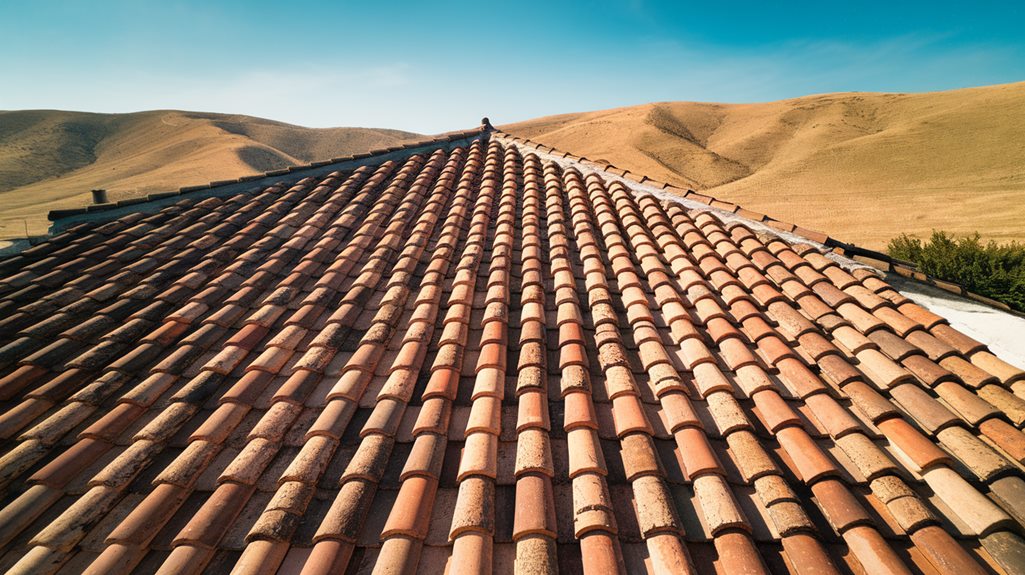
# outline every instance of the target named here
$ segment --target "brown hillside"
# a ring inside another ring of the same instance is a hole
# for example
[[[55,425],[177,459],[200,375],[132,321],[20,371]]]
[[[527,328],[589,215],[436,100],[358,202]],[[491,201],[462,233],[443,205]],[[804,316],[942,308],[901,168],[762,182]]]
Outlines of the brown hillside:
[[[223,179],[389,146],[420,137],[412,133],[393,130],[358,128],[311,129],[248,116],[169,111],[154,111],[126,114],[101,114],[39,110],[0,113],[0,237],[24,236],[26,223],[30,234],[44,233],[48,224],[44,216],[51,209],[80,207],[90,202],[90,189],[106,188],[114,200]]]
[[[820,95],[760,104],[659,103],[601,111],[546,117],[501,127],[507,132],[675,184],[701,190],[719,198],[868,247],[880,248],[901,231],[925,237],[935,228],[960,233],[981,232],[986,239],[1025,241],[1025,88],[1022,83],[934,93],[914,94],[851,93]]]

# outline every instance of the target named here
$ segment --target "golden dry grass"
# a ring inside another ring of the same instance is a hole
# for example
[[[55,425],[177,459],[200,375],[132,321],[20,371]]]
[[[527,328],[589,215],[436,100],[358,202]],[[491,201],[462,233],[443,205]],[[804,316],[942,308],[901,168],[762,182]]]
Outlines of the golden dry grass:
[[[48,225],[46,214],[49,210],[85,206],[91,201],[90,189],[107,188],[112,201],[222,179],[228,179],[287,166],[361,152],[419,138],[416,134],[394,130],[358,128],[312,129],[246,116],[170,111],[155,111],[127,114],[99,114],[43,110],[0,112],[0,237],[24,237],[27,226],[29,234],[44,234]]]
[[[1025,83],[921,94],[847,93],[810,96],[776,102],[738,105],[683,102],[658,103],[594,112],[550,116],[501,127],[509,133],[671,183],[700,190],[724,200],[864,246],[879,249],[902,232],[926,237],[935,228],[960,234],[978,231],[987,239],[1025,241]]]

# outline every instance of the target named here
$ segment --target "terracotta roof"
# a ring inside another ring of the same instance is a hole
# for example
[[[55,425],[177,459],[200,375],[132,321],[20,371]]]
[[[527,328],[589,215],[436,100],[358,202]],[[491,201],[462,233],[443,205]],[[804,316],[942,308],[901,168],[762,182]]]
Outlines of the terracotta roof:
[[[457,145],[416,148],[316,175],[280,174],[278,182],[219,194],[187,193],[152,210],[84,220],[19,255],[0,261],[0,569],[21,573],[235,572],[240,573],[495,573],[1021,572],[1024,564],[1025,374],[894,289],[876,274],[837,258],[827,247],[706,202],[656,197],[640,178],[600,171],[575,157],[527,148],[486,130]]]

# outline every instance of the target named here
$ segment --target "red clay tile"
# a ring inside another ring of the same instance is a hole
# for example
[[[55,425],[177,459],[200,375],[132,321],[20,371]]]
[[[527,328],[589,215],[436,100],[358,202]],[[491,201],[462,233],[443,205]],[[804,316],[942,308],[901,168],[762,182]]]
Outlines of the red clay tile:
[[[576,537],[580,538],[589,533],[600,531],[615,534],[618,530],[610,496],[604,480],[600,475],[586,473],[573,479],[572,489],[573,493],[574,523],[574,533]]]
[[[460,460],[458,477],[462,479],[472,475],[481,475],[492,478],[497,477],[497,461],[498,439],[496,435],[478,432],[467,435],[462,455]]]
[[[464,534],[475,532],[489,535],[494,533],[495,525],[495,512],[494,503],[495,497],[494,482],[488,478],[472,477],[461,481],[453,517],[449,538],[453,540]]]
[[[584,573],[626,573],[617,539],[609,534],[599,531],[590,533],[580,538],[580,546]]]
[[[817,482],[811,487],[817,502],[830,524],[837,533],[842,535],[848,530],[855,526],[863,524],[871,524],[871,518],[855,498],[847,486],[837,479],[830,479]]]
[[[946,324],[937,324],[929,330],[934,336],[952,347],[965,356],[969,356],[978,351],[982,351],[986,349],[985,345],[967,336]]]
[[[643,476],[636,479],[632,483],[635,507],[637,515],[638,526],[643,536],[647,537],[655,533],[665,532],[670,533],[679,533],[681,528],[676,513],[672,495],[660,478],[652,476]]]
[[[852,382],[864,379],[864,375],[856,369],[844,358],[837,355],[830,355],[819,358],[818,365],[820,372],[824,376],[837,387],[843,387]]]
[[[315,543],[312,551],[303,566],[302,573],[306,575],[319,575],[344,571],[348,565],[354,551],[355,547],[352,543],[337,540],[325,539]]]
[[[120,403],[113,408],[80,433],[81,438],[91,438],[113,442],[139,417],[145,412],[144,408],[131,403]]]
[[[978,563],[945,531],[941,528],[936,526],[928,526],[912,532],[910,536],[916,548],[924,553],[935,567],[942,572],[965,574],[980,574],[984,572]]]
[[[693,427],[685,427],[674,434],[686,474],[692,480],[701,475],[708,473],[720,474],[724,473],[722,466],[712,449],[705,434],[701,429]]]
[[[991,353],[986,351],[980,351],[971,355],[970,361],[983,370],[995,376],[1003,383],[1007,385],[1017,381],[1025,380],[1025,371],[1008,363]]]
[[[557,536],[554,494],[550,478],[540,475],[528,474],[519,478],[516,483],[516,507],[513,531],[513,539],[518,540],[529,535],[545,535],[553,538]]]
[[[36,483],[59,489],[63,488],[111,448],[110,444],[100,440],[86,437],[77,442],[44,467],[28,478],[29,482]]]
[[[1015,461],[1025,464],[1025,434],[1015,428],[1003,420],[997,419],[988,419],[979,424],[979,430],[991,441],[999,447]]]
[[[910,458],[919,469],[927,469],[933,466],[949,461],[949,456],[904,420],[899,418],[890,418],[876,423],[882,433],[906,455]]]
[[[250,411],[250,406],[237,403],[224,403],[217,408],[190,437],[190,440],[200,439],[216,443],[222,443],[227,437]]]
[[[1010,471],[1014,467],[1003,455],[999,454],[970,431],[962,427],[954,425],[943,429],[937,432],[936,436],[942,446],[982,480],[988,482]]]
[[[890,392],[892,398],[928,433],[935,433],[949,426],[959,424],[960,420],[952,411],[931,396],[922,388],[913,383],[905,383],[892,388]]]
[[[866,573],[911,573],[898,556],[874,528],[867,526],[858,526],[850,529],[844,533],[844,539],[851,551]]]
[[[921,355],[913,355],[901,361],[901,365],[930,387],[935,387],[939,386],[944,382],[957,382],[957,378],[954,374],[940,366],[926,357]]]
[[[758,365],[758,361],[754,355],[745,343],[739,339],[728,339],[719,344],[721,353],[727,364],[734,370],[736,370],[747,365]]]
[[[1007,527],[1012,521],[1003,509],[995,504],[954,470],[946,466],[935,466],[922,474],[930,488],[973,533],[985,535]]]
[[[445,367],[433,370],[423,394],[423,398],[427,399],[435,396],[452,400],[454,399],[458,390],[459,380],[459,373],[458,369]]]
[[[269,328],[253,323],[245,326],[228,340],[227,345],[235,345],[252,351],[256,346],[269,332]]]
[[[632,395],[637,393],[637,386],[633,374],[627,365],[615,365],[605,369],[605,386],[607,395],[610,399],[623,395]]]
[[[694,479],[694,491],[703,512],[705,523],[714,537],[728,530],[736,530],[751,531],[748,521],[740,509],[728,485],[723,477],[718,475],[705,475]]]
[[[572,342],[560,347],[559,362],[559,368],[564,369],[567,367],[575,365],[588,366],[587,354],[583,345],[578,342]]]
[[[761,417],[770,432],[775,433],[783,427],[791,425],[801,426],[802,422],[793,409],[773,390],[765,390],[754,394],[753,399]]]
[[[252,492],[253,487],[234,483],[222,483],[203,505],[199,511],[179,533],[174,538],[174,544],[196,544],[208,547],[215,547],[240,511]]]
[[[772,365],[787,357],[796,358],[796,355],[790,347],[779,337],[771,336],[759,339],[757,343],[758,351],[768,364]]]
[[[662,472],[657,453],[650,437],[643,433],[632,433],[623,437],[621,454],[623,461],[624,471],[628,481],[632,481],[641,475],[661,475]]]
[[[206,565],[212,558],[213,554],[212,550],[205,546],[187,544],[174,547],[167,559],[161,564],[161,569],[170,572],[190,575],[202,573]]]
[[[914,377],[908,372],[878,351],[873,349],[866,349],[857,354],[860,369],[867,375],[872,382],[882,389],[890,388],[903,382],[914,381]]]
[[[780,377],[793,394],[801,398],[806,398],[811,395],[826,390],[826,384],[799,360],[792,358],[784,358],[776,365]],[[838,357],[830,356],[830,359]]]
[[[999,383],[997,377],[981,369],[959,356],[949,356],[938,361],[941,367],[951,372],[959,379],[969,386],[975,388],[980,388],[987,385]]]
[[[824,452],[820,449],[803,429],[796,427],[787,427],[779,431],[776,436],[781,445],[792,460],[805,483],[811,484],[824,477],[838,473],[837,468]]]
[[[496,397],[480,397],[474,401],[470,411],[470,417],[466,427],[466,433],[482,432],[496,434],[500,431],[501,425],[501,401]]]
[[[747,481],[754,481],[759,478],[766,475],[780,472],[776,465],[769,457],[765,449],[751,432],[744,430],[730,434],[727,439],[731,454],[741,473]]]
[[[519,408],[516,429],[519,433],[525,429],[534,428],[549,429],[547,394],[538,391],[524,393],[519,396]]]
[[[623,395],[613,399],[613,417],[615,424],[617,435],[621,437],[628,433],[636,431],[652,434],[652,430],[638,397],[631,395]]]
[[[569,454],[568,467],[569,478],[574,478],[583,473],[595,473],[603,475],[606,473],[606,465],[597,432],[591,429],[583,428],[578,428],[567,433]],[[519,467],[519,457],[517,467]]]
[[[189,493],[186,489],[168,484],[159,484],[154,489],[106,538],[107,543],[118,543],[140,545],[146,544],[164,525],[171,517]]]
[[[919,323],[929,330],[941,323],[946,323],[945,319],[929,311],[917,304],[913,303],[905,303],[898,306],[899,311],[907,317],[914,321]]]
[[[569,431],[581,427],[586,427],[597,429],[598,425],[590,394],[585,392],[572,392],[566,394],[564,398],[565,410],[564,430]]]
[[[719,556],[718,564],[724,573],[766,573],[767,571],[753,542],[748,534],[741,531],[726,531],[714,539],[715,546]]]
[[[789,563],[797,573],[834,573],[839,571],[824,547],[814,536],[803,533],[796,533],[782,538],[782,544]]]
[[[427,531],[437,486],[437,479],[421,476],[411,476],[403,481],[399,493],[381,533],[382,539],[398,535],[403,535],[422,540],[427,536]]]

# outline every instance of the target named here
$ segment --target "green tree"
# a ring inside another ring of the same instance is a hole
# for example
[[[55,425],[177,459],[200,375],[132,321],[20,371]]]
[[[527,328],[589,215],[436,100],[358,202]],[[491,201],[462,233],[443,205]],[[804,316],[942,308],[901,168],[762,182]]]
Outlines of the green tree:
[[[923,272],[940,279],[960,284],[970,291],[1002,302],[1019,311],[1025,311],[1025,244],[1016,242],[1001,245],[993,241],[983,244],[978,233],[960,238],[942,231],[934,231],[928,242],[904,234],[890,241],[887,252],[893,257],[913,263]]]

